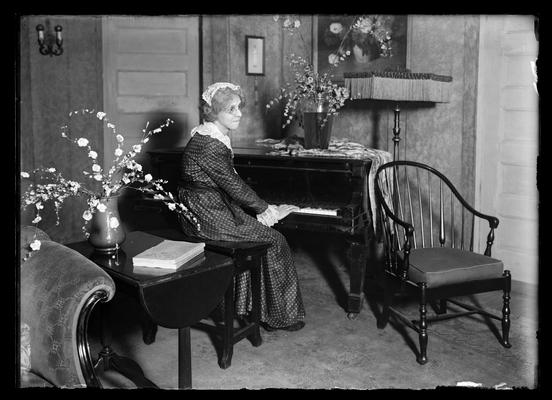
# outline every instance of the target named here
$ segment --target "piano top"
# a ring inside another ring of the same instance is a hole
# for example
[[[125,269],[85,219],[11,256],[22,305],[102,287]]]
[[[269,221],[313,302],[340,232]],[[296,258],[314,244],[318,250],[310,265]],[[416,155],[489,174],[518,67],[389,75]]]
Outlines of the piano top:
[[[266,144],[260,144],[251,139],[247,140],[232,140],[232,148],[235,156],[242,157],[262,159],[287,160],[297,160],[323,162],[351,163],[353,165],[364,165],[372,163],[370,159],[352,157],[315,155],[308,154],[304,155],[286,154],[279,153],[277,154],[269,154],[276,150]],[[178,147],[153,149],[147,152],[153,155],[160,154],[178,154],[184,152],[184,146]]]
[[[246,140],[244,141],[238,141],[232,143],[233,152],[235,156],[244,156],[250,158],[255,158],[264,159],[268,158],[272,159],[289,160],[291,159],[300,160],[322,162],[328,161],[352,163],[364,165],[372,161],[369,159],[357,158],[342,156],[337,156],[317,154],[303,154],[299,155],[295,154],[280,152],[276,153],[276,149],[267,144],[257,143],[253,140]]]

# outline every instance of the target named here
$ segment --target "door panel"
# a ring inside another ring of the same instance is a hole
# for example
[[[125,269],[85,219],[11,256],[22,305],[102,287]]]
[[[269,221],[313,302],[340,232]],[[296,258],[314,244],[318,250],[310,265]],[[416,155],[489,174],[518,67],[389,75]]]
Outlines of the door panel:
[[[500,220],[492,255],[503,260],[506,268],[511,270],[513,279],[531,283],[538,283],[538,193],[536,184],[537,158],[539,153],[538,96],[533,85],[534,81],[530,63],[538,57],[538,45],[533,30],[533,16],[500,16],[481,16],[481,35],[479,69],[478,98],[477,158],[478,206],[483,211],[497,216]],[[482,236],[488,232],[488,225],[482,224],[479,231]]]
[[[125,136],[127,147],[137,143],[143,135],[141,131],[149,121],[148,129],[154,129],[168,118],[176,121],[173,125],[153,137],[144,147],[143,153],[137,158],[146,171],[150,169],[148,159],[144,154],[147,150],[164,147],[184,146],[188,142],[190,129],[199,123],[198,113],[200,80],[199,69],[199,17],[181,16],[105,16],[102,22],[104,57],[104,109],[117,126],[117,131]],[[105,130],[104,154],[112,154],[116,142],[111,130]],[[110,164],[111,158],[106,156],[106,164]]]

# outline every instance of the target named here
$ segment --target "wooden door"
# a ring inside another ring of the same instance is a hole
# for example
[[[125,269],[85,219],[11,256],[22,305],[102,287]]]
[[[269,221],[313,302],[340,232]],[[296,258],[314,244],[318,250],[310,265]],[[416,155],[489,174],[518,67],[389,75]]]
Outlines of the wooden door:
[[[198,111],[200,91],[199,16],[104,16],[102,24],[103,43],[104,99],[104,110],[116,124],[119,133],[123,134],[127,147],[138,143],[142,136],[142,130],[149,121],[149,128],[154,128],[169,117],[176,122],[161,133],[156,135],[146,144],[141,156],[136,159],[143,164],[145,170],[149,170],[149,163],[145,151],[158,148],[170,148],[184,145],[188,142],[190,129],[199,123]],[[110,165],[115,144],[115,139],[111,131],[106,129],[104,137],[105,164]]]

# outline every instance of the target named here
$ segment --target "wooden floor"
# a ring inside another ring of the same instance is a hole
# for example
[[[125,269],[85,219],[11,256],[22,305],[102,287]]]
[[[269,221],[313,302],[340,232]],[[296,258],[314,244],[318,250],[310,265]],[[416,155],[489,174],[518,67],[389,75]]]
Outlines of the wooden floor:
[[[204,332],[192,328],[192,353],[193,387],[197,389],[260,389],[271,388],[316,389],[340,388],[347,389],[431,389],[443,386],[455,387],[461,382],[472,382],[490,388],[500,385],[504,388],[525,388],[534,389],[537,385],[537,291],[535,286],[513,280],[511,296],[512,323],[510,336],[512,348],[506,349],[501,346],[493,333],[500,330],[499,323],[489,323],[477,316],[444,321],[429,327],[428,363],[423,366],[417,364],[415,354],[417,339],[416,333],[391,322],[383,331],[376,328],[376,317],[381,308],[376,289],[367,288],[367,300],[357,319],[349,321],[344,308],[348,291],[348,273],[337,244],[332,242],[323,244],[313,241],[290,242],[294,254],[307,315],[305,328],[298,332],[262,332],[263,344],[254,348],[248,340],[236,343],[231,367],[225,370],[220,369],[217,363],[217,342]],[[120,310],[111,324],[114,335],[113,349],[118,353],[132,358],[140,364],[148,378],[164,389],[177,389],[177,331],[159,327],[156,341],[149,345],[144,344],[139,324],[130,304],[113,302],[113,307]],[[486,293],[471,299],[500,313],[502,302],[502,293]],[[100,374],[105,387],[135,387],[132,383],[111,371]],[[416,303],[403,305],[416,313]],[[93,346],[92,354],[97,354],[99,346]]]

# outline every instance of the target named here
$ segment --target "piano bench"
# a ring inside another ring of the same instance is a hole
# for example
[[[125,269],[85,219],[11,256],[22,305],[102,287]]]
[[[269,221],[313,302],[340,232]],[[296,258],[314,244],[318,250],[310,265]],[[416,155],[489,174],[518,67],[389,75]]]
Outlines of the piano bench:
[[[262,342],[260,331],[261,291],[261,268],[262,260],[265,255],[270,243],[248,242],[207,241],[205,246],[208,250],[229,256],[234,260],[234,283],[237,276],[247,271],[251,273],[252,308],[250,316],[244,325],[234,329],[235,310],[234,305],[234,284],[229,285],[224,298],[224,308],[223,323],[214,325],[203,322],[199,322],[195,327],[202,327],[222,338],[222,352],[219,358],[219,366],[223,369],[230,367],[233,354],[233,348],[234,344],[247,337],[254,347],[260,346]]]

